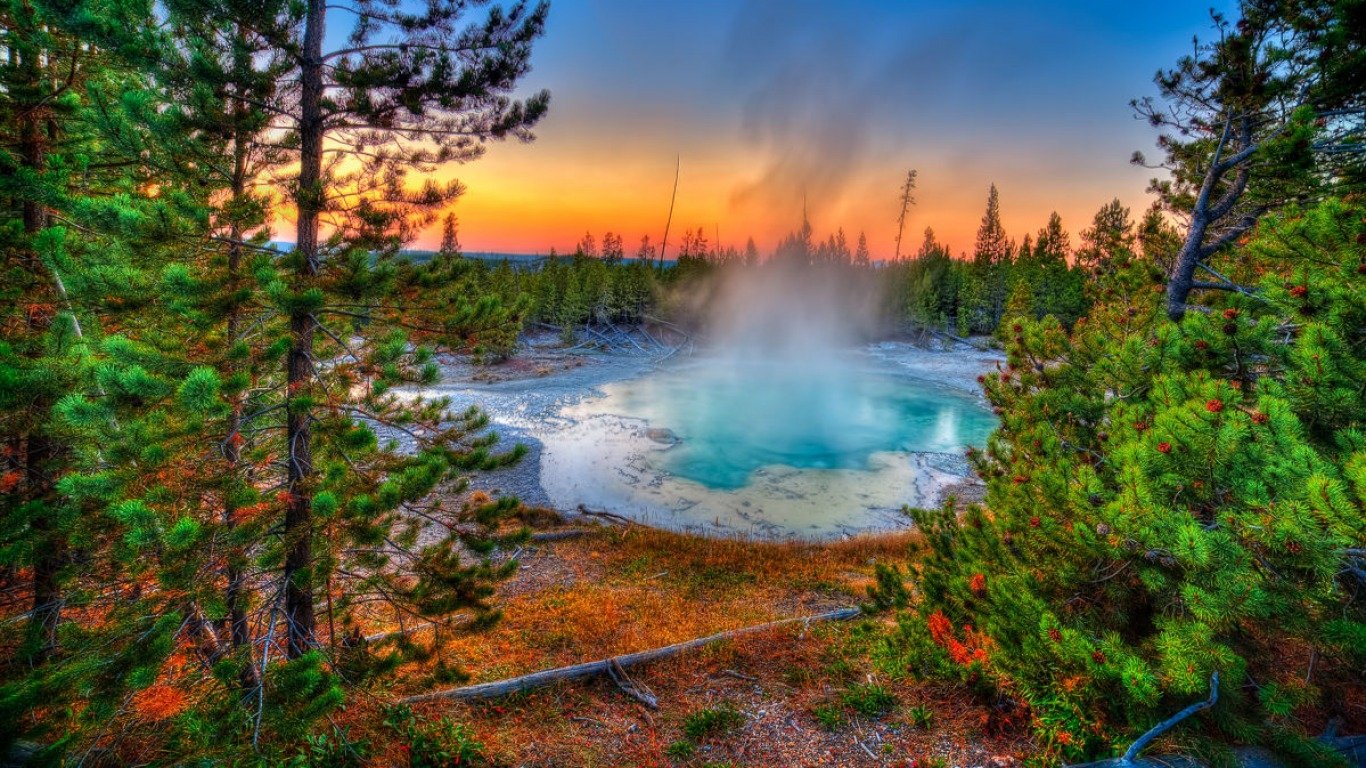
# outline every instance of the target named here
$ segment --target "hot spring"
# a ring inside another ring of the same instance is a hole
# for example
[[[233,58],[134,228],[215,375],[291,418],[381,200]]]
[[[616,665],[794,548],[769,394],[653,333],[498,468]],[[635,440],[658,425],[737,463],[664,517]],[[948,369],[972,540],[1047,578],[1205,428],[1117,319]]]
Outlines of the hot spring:
[[[836,355],[837,364],[812,368],[790,359],[707,356],[600,386],[600,393],[561,408],[553,422],[531,431],[542,443],[540,482],[554,506],[572,508],[580,504],[661,526],[729,535],[812,537],[905,526],[901,507],[939,504],[947,487],[962,481],[968,470],[961,454],[967,446],[982,446],[996,422],[977,394],[907,372],[896,356],[851,350]],[[903,350],[908,356],[945,354]],[[954,373],[961,379],[976,369]]]
[[[901,343],[867,343],[886,331],[878,325],[879,296],[843,272],[771,262],[757,267],[723,271],[704,291],[676,298],[680,312],[703,321],[695,333],[706,342],[695,356],[680,354],[661,364],[615,354],[568,358],[546,353],[557,369],[543,368],[539,378],[461,390],[454,403],[484,407],[509,441],[525,441],[537,448],[527,460],[534,477],[519,469],[488,487],[567,511],[583,506],[664,527],[722,535],[811,538],[907,526],[904,506],[934,506],[972,474],[962,454],[967,446],[982,446],[997,422],[983,400],[975,378],[1001,360],[998,354],[978,351],[933,351]]]
[[[849,353],[841,370],[811,370],[784,360],[744,360],[706,361],[680,366],[610,387],[607,399],[587,405],[651,424],[656,439],[672,446],[662,452],[659,465],[674,475],[713,489],[734,490],[748,484],[751,473],[762,468],[866,470],[873,455],[882,452],[960,453],[967,445],[981,445],[995,421],[975,400],[951,391],[893,375]]]

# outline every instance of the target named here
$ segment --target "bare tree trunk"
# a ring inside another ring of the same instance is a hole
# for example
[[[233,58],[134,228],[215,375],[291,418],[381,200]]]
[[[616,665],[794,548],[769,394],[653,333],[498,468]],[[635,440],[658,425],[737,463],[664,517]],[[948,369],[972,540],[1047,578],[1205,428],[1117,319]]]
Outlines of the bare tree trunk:
[[[227,555],[225,600],[228,614],[230,646],[234,655],[244,662],[239,680],[243,692],[251,690],[257,683],[247,611],[248,598],[242,564],[246,554],[240,547],[231,546]],[[227,260],[227,286],[231,296],[226,321],[227,344],[231,346],[237,342],[240,331],[241,309],[236,295],[239,290],[243,231],[235,218],[230,227]],[[240,472],[242,415],[243,404],[238,400],[233,403],[226,427],[226,436],[223,449],[227,472],[232,479]],[[240,123],[233,144],[232,200],[236,202],[245,198],[248,162],[247,144]],[[230,536],[235,524],[237,508],[232,494],[226,494],[222,517],[224,526]],[[246,107],[237,100],[233,105],[239,122]],[[226,362],[227,374],[232,375],[238,366],[230,356]]]
[[[659,258],[659,268],[663,269],[665,258],[665,251],[667,247],[667,239],[671,223],[676,197],[681,166],[681,156],[676,157],[676,170],[668,216],[666,220],[663,236],[661,243]]]
[[[314,471],[311,450],[311,411],[295,404],[297,393],[306,386],[313,373],[314,338],[317,324],[310,310],[294,309],[290,321],[292,344],[287,361],[287,383],[289,403],[287,411],[288,500],[285,519],[285,610],[288,658],[297,658],[316,644],[314,597],[312,501]],[[318,239],[320,214],[323,201],[322,178],[322,153],[325,128],[322,109],[323,77],[322,39],[324,34],[325,0],[308,0],[301,75],[300,136],[301,155],[298,193],[296,197],[298,212],[296,246],[298,263],[296,289],[308,286],[319,273]]]
[[[1189,295],[1193,289],[1195,272],[1200,262],[1202,246],[1208,222],[1205,210],[1193,211],[1191,223],[1186,239],[1174,262],[1167,287],[1167,314],[1173,321],[1178,321],[1184,316]]]

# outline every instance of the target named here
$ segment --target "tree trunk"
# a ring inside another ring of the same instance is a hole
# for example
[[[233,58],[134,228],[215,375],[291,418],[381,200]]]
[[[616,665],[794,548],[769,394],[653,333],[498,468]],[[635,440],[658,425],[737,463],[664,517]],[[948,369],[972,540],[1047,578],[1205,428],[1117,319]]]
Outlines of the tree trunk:
[[[31,632],[37,643],[36,659],[44,660],[58,647],[57,632],[61,616],[62,597],[59,573],[65,551],[65,542],[54,528],[45,503],[51,500],[54,485],[51,464],[58,451],[55,443],[38,427],[20,437],[24,447],[20,464],[25,489],[23,495],[26,500],[38,501],[39,510],[31,521],[31,530],[35,540],[32,579],[33,604],[30,622]],[[37,174],[45,168],[46,147],[40,106],[33,105],[20,110],[20,156],[22,165]],[[27,264],[34,285],[47,285],[44,266],[38,253],[32,247],[32,238],[47,226],[47,212],[37,200],[24,199],[22,203],[22,223],[28,244]],[[37,50],[27,48],[17,53],[19,66],[26,74],[32,87],[28,90],[36,95],[42,74]],[[44,419],[51,402],[34,403],[34,413]],[[45,329],[31,326],[30,333],[41,334]]]
[[[1203,241],[1208,226],[1207,213],[1198,207],[1193,213],[1191,223],[1185,241],[1174,262],[1167,288],[1167,315],[1174,321],[1178,321],[1184,316],[1190,294],[1193,288],[1195,272],[1199,264]]]
[[[255,687],[257,680],[247,613],[248,598],[242,564],[246,557],[242,547],[230,546],[227,557],[225,601],[228,615],[230,646],[235,657],[244,662],[239,681],[243,694]],[[241,308],[237,296],[239,288],[242,250],[241,241],[244,234],[235,219],[230,226],[227,260],[227,288],[231,296],[226,319],[226,336],[229,349],[239,340]],[[227,424],[223,450],[230,485],[240,472],[242,413],[243,403],[239,399],[233,402]],[[245,107],[237,100],[234,105],[239,128],[233,142],[232,200],[236,202],[245,198],[248,158],[245,131],[239,127]],[[232,493],[227,493],[221,518],[230,536],[235,523],[237,509]],[[226,372],[230,376],[237,371],[236,363],[230,355],[226,362]]]
[[[288,498],[285,521],[286,554],[284,568],[288,658],[296,658],[314,646],[316,640],[313,586],[316,582],[312,550],[313,522],[311,513],[313,469],[311,449],[311,409],[298,407],[294,402],[313,375],[313,348],[317,322],[309,310],[293,309],[290,320],[292,344],[287,361],[287,414]],[[319,270],[318,238],[320,214],[323,201],[322,178],[322,152],[325,126],[322,113],[323,77],[322,45],[325,10],[324,0],[308,0],[301,75],[300,129],[300,173],[296,200],[298,212],[296,246],[297,271],[294,289],[299,292],[310,287]]]

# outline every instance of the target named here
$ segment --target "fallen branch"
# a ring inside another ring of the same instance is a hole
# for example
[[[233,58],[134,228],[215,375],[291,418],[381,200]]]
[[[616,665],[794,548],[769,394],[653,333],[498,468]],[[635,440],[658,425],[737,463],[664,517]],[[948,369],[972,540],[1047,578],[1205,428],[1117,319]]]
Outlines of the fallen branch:
[[[977,344],[970,340],[959,336],[935,329],[927,329],[930,333],[968,346],[979,351],[989,351],[986,346]]]
[[[515,678],[410,696],[400,700],[405,704],[436,700],[455,700],[464,701],[494,698],[559,682],[609,674],[614,664],[621,669],[651,662],[677,655],[683,652],[742,636],[753,634],[797,623],[808,625],[813,622],[846,620],[859,616],[859,608],[844,608],[820,614],[781,620],[724,632],[655,649],[533,673]]]
[[[632,679],[621,666],[616,659],[609,660],[608,672],[614,683],[625,693],[651,710],[658,710],[658,698],[647,686]]]
[[[539,532],[531,534],[530,540],[537,542],[557,541],[587,535],[594,532],[592,530],[581,528],[573,528],[569,529]]]
[[[577,507],[579,513],[586,516],[604,519],[629,526],[633,525],[633,521],[623,516],[604,511],[594,511],[581,504]]]
[[[1179,723],[1198,712],[1211,708],[1217,703],[1218,695],[1219,674],[1216,670],[1211,676],[1210,683],[1210,694],[1207,700],[1190,705],[1171,717],[1158,724],[1138,738],[1126,751],[1120,759],[1122,765],[1131,765],[1143,749],[1154,740],[1174,727]]]

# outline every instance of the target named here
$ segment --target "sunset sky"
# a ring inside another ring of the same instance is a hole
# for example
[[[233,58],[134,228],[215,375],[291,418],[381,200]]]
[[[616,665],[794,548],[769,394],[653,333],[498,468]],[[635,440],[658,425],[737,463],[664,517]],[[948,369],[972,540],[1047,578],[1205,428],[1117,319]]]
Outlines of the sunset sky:
[[[1128,164],[1133,150],[1152,151],[1155,133],[1131,114],[1128,99],[1153,93],[1152,74],[1190,50],[1191,38],[1210,29],[1207,2],[1104,2],[1097,0],[959,3],[785,0],[658,2],[647,0],[555,0],[525,87],[552,90],[551,111],[531,144],[494,144],[483,159],[441,173],[461,179],[469,189],[455,206],[464,250],[539,253],[570,250],[585,231],[622,233],[630,253],[645,233],[658,243],[668,210],[676,154],[682,169],[670,238],[672,252],[685,228],[703,227],[708,237],[739,247],[751,234],[765,251],[800,222],[803,194],[818,236],[843,226],[851,240],[865,230],[875,258],[892,255],[900,184],[909,168],[919,169],[918,203],[907,226],[906,247],[913,250],[928,224],[957,251],[970,248],[991,182],[999,186],[1005,226],[1016,239],[1039,228],[1056,209],[1074,237],[1100,205],[1117,196],[1137,214],[1150,203],[1144,190],[1153,172]],[[418,244],[434,248],[439,227]]]

